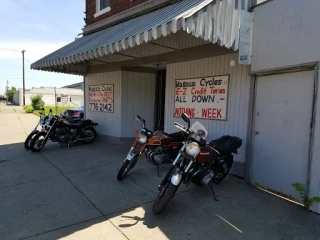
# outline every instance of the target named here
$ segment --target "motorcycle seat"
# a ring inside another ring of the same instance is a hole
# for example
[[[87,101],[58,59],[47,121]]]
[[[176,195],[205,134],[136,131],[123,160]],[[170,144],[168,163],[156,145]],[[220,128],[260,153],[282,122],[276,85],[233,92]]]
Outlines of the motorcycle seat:
[[[239,138],[234,136],[226,135],[210,142],[209,145],[213,147],[218,151],[221,153],[227,154],[232,153],[230,152],[236,153],[238,148],[240,148],[242,144],[242,139]]]

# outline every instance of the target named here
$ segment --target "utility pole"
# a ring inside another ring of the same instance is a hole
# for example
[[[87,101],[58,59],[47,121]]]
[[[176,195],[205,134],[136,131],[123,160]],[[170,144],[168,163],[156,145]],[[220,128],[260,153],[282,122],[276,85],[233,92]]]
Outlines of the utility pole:
[[[9,89],[9,81],[8,80],[6,81],[7,85],[5,89],[5,94],[6,96]]]
[[[25,50],[22,50],[22,55],[23,67],[22,72],[23,70],[23,106],[25,106],[25,76],[24,61],[24,56]]]

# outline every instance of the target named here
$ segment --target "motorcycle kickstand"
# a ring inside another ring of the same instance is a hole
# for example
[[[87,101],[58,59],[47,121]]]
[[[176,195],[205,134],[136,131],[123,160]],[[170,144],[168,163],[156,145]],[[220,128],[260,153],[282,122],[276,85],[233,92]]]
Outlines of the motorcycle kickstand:
[[[160,177],[159,166],[160,165],[156,165],[157,169],[158,177]]]
[[[217,199],[212,185],[210,185],[211,190],[213,195],[214,200],[217,201],[219,200]]]

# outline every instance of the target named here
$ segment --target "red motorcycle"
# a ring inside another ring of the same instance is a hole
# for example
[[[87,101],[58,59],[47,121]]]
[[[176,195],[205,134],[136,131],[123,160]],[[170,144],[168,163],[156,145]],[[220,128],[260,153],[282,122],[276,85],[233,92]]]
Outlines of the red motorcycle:
[[[138,135],[131,148],[124,162],[117,175],[117,179],[120,180],[124,179],[127,174],[136,164],[141,155],[144,153],[149,162],[157,166],[157,167],[161,164],[172,163],[179,151],[182,145],[182,141],[186,138],[185,137],[182,132],[178,132],[170,134],[161,131],[157,131],[154,133],[150,130],[146,128],[146,124],[144,119],[139,116],[135,117],[135,119],[142,123],[142,129],[140,133],[137,129],[133,133]]]
[[[159,191],[160,191],[153,206],[153,211],[157,214],[162,212],[170,200],[175,194],[181,183],[188,185],[192,182],[197,185],[208,185],[213,182],[215,183],[219,183],[226,177],[230,170],[233,162],[233,154],[237,154],[237,149],[241,147],[242,143],[241,139],[237,137],[225,136],[209,143],[202,137],[200,135],[190,128],[190,121],[188,115],[183,113],[181,116],[183,120],[187,123],[187,128],[177,123],[173,124],[182,131],[186,136],[182,146],[172,165],[172,166],[158,187]]]

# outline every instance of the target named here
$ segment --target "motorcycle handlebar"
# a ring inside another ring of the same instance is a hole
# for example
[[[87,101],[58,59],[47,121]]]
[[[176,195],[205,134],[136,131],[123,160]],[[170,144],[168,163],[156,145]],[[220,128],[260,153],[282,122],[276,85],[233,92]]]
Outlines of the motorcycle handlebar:
[[[184,126],[180,124],[175,122],[174,125],[176,127],[180,129],[185,132],[187,132]]]
[[[143,127],[145,127],[146,123],[145,125],[145,120],[138,115],[135,117],[134,118],[139,121],[143,124]]]

